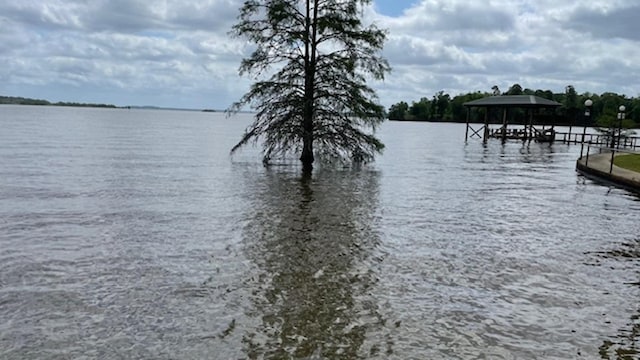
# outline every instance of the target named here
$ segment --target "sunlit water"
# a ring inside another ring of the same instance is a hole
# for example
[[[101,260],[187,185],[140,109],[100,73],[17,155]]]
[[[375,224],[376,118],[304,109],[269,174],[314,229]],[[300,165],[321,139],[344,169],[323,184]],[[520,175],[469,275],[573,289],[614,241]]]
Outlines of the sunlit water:
[[[580,146],[491,141],[484,147],[479,140],[464,142],[464,125],[388,122],[378,132],[388,148],[374,165],[355,170],[318,168],[310,180],[301,179],[299,166],[262,167],[257,148],[229,157],[229,151],[251,119],[247,114],[229,119],[217,113],[0,106],[0,359],[206,359],[456,359],[633,359],[640,330],[639,200],[635,195],[581,177],[574,170]]]

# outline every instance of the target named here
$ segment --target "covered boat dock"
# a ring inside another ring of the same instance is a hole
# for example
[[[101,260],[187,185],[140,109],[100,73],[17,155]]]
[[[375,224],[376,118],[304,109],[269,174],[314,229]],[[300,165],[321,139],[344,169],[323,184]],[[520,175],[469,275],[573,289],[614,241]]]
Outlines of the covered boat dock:
[[[464,103],[463,105],[467,108],[467,113],[465,139],[477,137],[482,139],[486,142],[489,137],[501,138],[502,140],[511,139],[549,141],[553,141],[555,134],[552,123],[552,129],[539,129],[534,126],[534,115],[544,109],[555,109],[563,104],[533,95],[503,95],[501,96],[492,96]],[[524,117],[522,123],[525,128],[520,128],[508,129],[508,121],[510,112],[514,109],[524,109]],[[473,108],[479,108],[484,109],[484,123],[478,128],[474,129],[470,121]],[[490,114],[493,109],[497,109],[502,110],[501,127],[494,129],[490,129]]]

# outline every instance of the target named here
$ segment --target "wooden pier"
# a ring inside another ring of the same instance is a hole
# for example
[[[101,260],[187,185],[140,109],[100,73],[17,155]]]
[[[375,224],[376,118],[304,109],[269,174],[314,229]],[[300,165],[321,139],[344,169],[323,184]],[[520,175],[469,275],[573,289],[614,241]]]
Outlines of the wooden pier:
[[[489,128],[489,132],[488,136],[491,138],[504,139],[502,140],[511,139],[527,141],[534,140],[538,142],[554,142],[557,133],[552,127],[548,128],[544,127],[540,128],[532,125],[528,126],[523,127],[509,128],[505,126],[502,126],[498,128]]]
[[[619,149],[635,149],[640,147],[640,137],[621,135],[618,128],[618,134],[594,133],[587,133],[587,127],[569,127],[569,132],[555,131],[555,125],[538,121],[533,117],[547,111],[553,110],[562,105],[560,103],[531,95],[504,95],[502,96],[492,96],[468,102],[463,104],[467,109],[467,116],[465,136],[465,142],[470,138],[479,138],[485,142],[492,137],[503,141],[512,140],[547,142],[559,142],[569,144],[588,144],[604,146],[615,146]],[[472,108],[478,108],[483,110],[483,122],[470,122]],[[509,116],[512,111],[519,111],[518,124],[509,124]],[[496,110],[501,111],[501,124],[497,124]],[[572,132],[572,128],[582,130],[578,132]],[[494,114],[490,122],[490,114]]]
[[[507,128],[506,133],[502,127],[496,128],[489,127],[488,133],[488,137],[498,139],[543,142],[551,142],[569,144],[589,144],[593,146],[610,146],[612,139],[610,134],[594,133],[587,133],[585,128],[580,132],[566,132],[553,130],[553,127],[532,128],[522,127]],[[617,149],[630,149],[635,150],[640,147],[640,137],[624,135],[619,137],[616,134],[614,142]]]
[[[607,146],[611,143],[611,135],[605,134],[581,133],[559,132],[556,135],[556,142],[560,142],[570,144],[579,144],[586,143],[594,145]],[[636,149],[640,147],[640,137],[636,136],[625,136],[616,137],[615,141],[616,145],[616,148],[623,149]]]
[[[550,138],[554,131],[548,133],[546,128],[539,129],[541,125],[537,125],[533,116],[547,109],[554,109],[562,105],[554,101],[531,95],[505,95],[503,96],[492,96],[468,102],[463,104],[467,109],[467,115],[465,139],[476,137],[481,138],[486,142],[491,137],[499,137],[504,140],[512,138],[527,140],[532,139],[542,139]],[[475,130],[471,124],[471,110],[475,108],[484,110],[484,124]],[[514,111],[520,111],[522,129],[509,129],[509,114]],[[501,111],[501,126],[496,130],[490,129],[490,114],[496,110]]]

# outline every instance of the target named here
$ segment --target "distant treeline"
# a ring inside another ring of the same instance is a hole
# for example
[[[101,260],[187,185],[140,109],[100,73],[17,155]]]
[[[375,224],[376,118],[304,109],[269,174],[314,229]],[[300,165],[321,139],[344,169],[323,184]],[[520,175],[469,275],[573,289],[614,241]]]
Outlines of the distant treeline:
[[[440,90],[430,98],[424,97],[409,104],[403,101],[393,105],[389,108],[388,115],[389,120],[452,122],[466,122],[467,116],[467,110],[463,105],[464,103],[489,96],[508,95],[533,95],[558,102],[563,105],[556,110],[541,110],[536,117],[546,122],[561,125],[594,125],[606,127],[616,122],[619,105],[626,106],[624,127],[636,127],[640,122],[640,98],[629,98],[624,95],[608,92],[599,95],[589,92],[578,94],[572,85],[567,86],[564,93],[554,93],[549,90],[540,90],[524,89],[518,84],[514,84],[505,92],[501,92],[497,86],[492,86],[492,92],[472,92],[452,97]],[[510,115],[509,122],[516,123],[524,118],[524,111],[513,111]],[[474,122],[481,122],[484,117],[483,109],[474,110],[470,120]],[[489,116],[491,122],[502,122],[500,111],[492,111]],[[589,117],[585,116],[585,108],[584,104],[587,99],[591,99],[593,103]]]
[[[97,107],[112,108],[116,108],[116,106],[111,104],[99,104],[87,103],[65,102],[57,102],[53,103],[46,100],[18,97],[0,96],[0,104],[6,104],[29,105],[37,105],[60,106],[87,107]]]

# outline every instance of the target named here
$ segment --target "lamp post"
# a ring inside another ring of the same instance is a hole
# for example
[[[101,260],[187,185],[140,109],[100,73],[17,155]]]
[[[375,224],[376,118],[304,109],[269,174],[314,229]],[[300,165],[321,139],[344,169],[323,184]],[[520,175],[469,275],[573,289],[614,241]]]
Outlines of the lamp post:
[[[590,122],[591,112],[591,108],[594,102],[590,99],[586,99],[584,103],[585,109],[584,117],[585,116],[582,138],[582,143],[580,159],[581,157],[582,159],[584,146],[587,124]]]
[[[622,122],[625,117],[625,112],[626,108],[623,104],[618,109],[619,111],[617,115],[618,123],[618,142],[617,146],[619,149],[621,138],[621,134]],[[615,144],[615,134],[613,130],[615,125],[612,125],[612,135],[611,156],[609,174],[612,173],[615,154],[616,150],[614,146]]]
[[[617,147],[619,150],[621,139],[621,134],[622,122],[625,118],[625,112],[626,108],[624,105],[620,105],[618,115],[618,121],[619,119],[618,126],[618,142]]]

